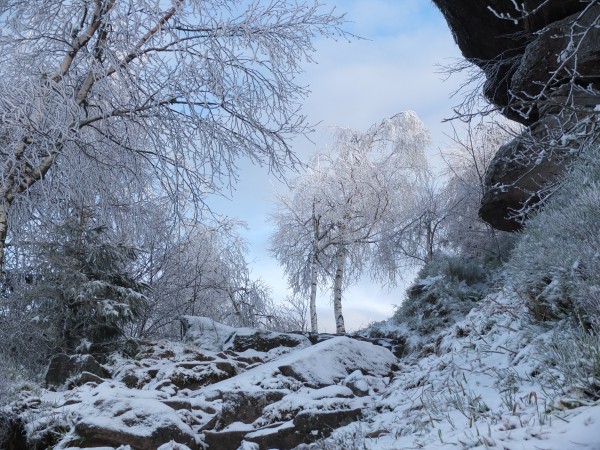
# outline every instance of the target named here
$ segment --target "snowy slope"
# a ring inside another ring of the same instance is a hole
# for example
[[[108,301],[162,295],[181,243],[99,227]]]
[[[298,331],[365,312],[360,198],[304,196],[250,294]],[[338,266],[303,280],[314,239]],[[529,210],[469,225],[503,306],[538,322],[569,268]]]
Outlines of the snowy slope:
[[[600,449],[600,403],[583,399],[577,388],[565,385],[565,376],[548,365],[543,350],[547,343],[562,339],[561,332],[530,323],[518,297],[512,291],[489,295],[463,320],[441,334],[421,353],[407,358],[389,386],[374,400],[369,418],[338,430],[327,441],[332,448],[403,449],[421,448],[434,449],[478,448],[523,449]]]
[[[31,447],[54,437],[55,449],[73,448],[134,449],[235,449],[251,450],[275,448],[350,449],[460,449],[464,448],[533,449],[600,449],[600,403],[582,395],[586,387],[550,363],[548,349],[565,337],[562,331],[531,323],[517,295],[508,291],[487,296],[465,319],[445,330],[420,349],[398,361],[387,349],[346,337],[335,337],[311,346],[302,336],[280,335],[249,329],[236,330],[213,326],[220,338],[208,336],[191,329],[188,343],[157,342],[145,347],[135,359],[115,358],[110,366],[111,379],[75,384],[55,392],[44,390],[12,406],[24,423]],[[236,332],[245,344],[252,335],[271,342],[292,342],[295,347],[278,346],[270,349],[234,351]],[[207,341],[209,349],[198,347]]]

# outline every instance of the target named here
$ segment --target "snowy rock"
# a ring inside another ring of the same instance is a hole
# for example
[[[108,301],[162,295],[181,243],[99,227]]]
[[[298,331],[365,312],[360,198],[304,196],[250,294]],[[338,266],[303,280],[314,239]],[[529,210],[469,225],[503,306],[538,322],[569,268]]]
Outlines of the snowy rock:
[[[203,349],[218,352],[223,350],[223,345],[237,329],[220,323],[206,317],[184,316],[179,319],[183,329],[185,342],[192,343]]]
[[[73,380],[69,385],[70,388],[77,386],[80,386],[87,383],[95,383],[96,385],[102,383],[104,379],[90,372],[84,371]]]
[[[129,445],[135,449],[146,450],[155,449],[168,442],[172,441],[186,445],[191,449],[198,449],[192,429],[182,421],[175,411],[159,401],[148,398],[114,398],[108,395],[95,401],[90,405],[83,405],[82,410],[91,409],[75,424],[73,441],[84,447],[115,445]]]
[[[343,384],[351,390],[353,394],[359,397],[363,397],[369,395],[369,385],[365,377],[361,371],[357,370],[352,373],[344,380]]]
[[[298,432],[305,436],[312,436],[315,440],[318,438],[329,436],[333,430],[349,424],[358,420],[362,415],[362,408],[356,408],[354,409],[327,411],[312,410],[308,411],[302,411],[294,418],[293,422],[295,427]]]
[[[245,440],[249,442],[257,445],[259,450],[274,449],[291,449],[306,441],[307,437],[298,432],[292,422],[286,422],[276,427],[268,427],[249,433],[245,436]]]
[[[320,387],[332,385],[344,379],[349,374],[357,370],[366,374],[382,376],[388,375],[396,367],[397,359],[388,349],[345,337],[336,337],[278,360],[278,369],[285,376],[293,378],[302,382],[309,386]]]
[[[224,431],[204,431],[204,444],[207,445],[209,450],[237,450],[241,445],[248,430],[228,430]]]
[[[220,418],[220,426],[224,427],[236,422],[242,422],[248,424],[253,422],[260,417],[263,411],[264,407],[280,400],[285,396],[286,392],[277,390],[257,390],[255,391],[239,391],[225,392],[223,396],[222,412]]]
[[[235,331],[228,339],[225,343],[223,349],[238,352],[243,352],[247,350],[252,350],[260,352],[267,352],[278,347],[299,348],[310,346],[311,344],[307,337],[298,334],[282,333],[250,328],[242,328]]]
[[[190,369],[179,367],[172,368],[158,374],[157,378],[162,379],[167,379],[179,389],[186,389],[195,390],[201,387],[216,383],[220,381],[225,380],[237,374],[238,372],[237,366],[228,361],[215,361],[217,362],[204,363],[196,365]]]

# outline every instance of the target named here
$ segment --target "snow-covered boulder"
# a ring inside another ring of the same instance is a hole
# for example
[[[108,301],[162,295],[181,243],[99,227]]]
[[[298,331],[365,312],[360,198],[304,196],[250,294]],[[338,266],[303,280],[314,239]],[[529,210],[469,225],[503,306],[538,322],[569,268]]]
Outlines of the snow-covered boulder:
[[[352,372],[359,370],[365,374],[380,376],[387,376],[396,368],[397,359],[388,349],[346,337],[336,337],[277,360],[277,368],[282,375],[296,379],[308,386],[319,387],[335,384],[346,378]]]
[[[262,352],[267,352],[276,348],[282,347],[293,348],[302,348],[312,345],[308,338],[300,334],[285,333],[281,333],[258,329],[248,328],[242,328],[236,330],[228,339],[225,343],[223,349],[238,352],[243,352],[247,350],[252,350]]]
[[[155,449],[168,442],[173,441],[185,445],[191,449],[198,448],[192,429],[182,421],[180,417],[173,409],[156,399],[119,396],[114,392],[105,391],[105,395],[101,394],[87,402],[83,403],[77,407],[80,418],[75,425],[72,441],[83,447],[128,445],[135,449]]]
[[[369,343],[356,340],[348,337],[340,336],[294,352],[287,354],[251,369],[237,376],[205,388],[197,393],[204,395],[217,391],[224,392],[239,389],[259,387],[269,389],[288,387],[293,384],[297,386],[320,387],[338,384],[354,371],[359,370],[365,374],[383,377],[388,375],[396,369],[397,359],[389,350]]]

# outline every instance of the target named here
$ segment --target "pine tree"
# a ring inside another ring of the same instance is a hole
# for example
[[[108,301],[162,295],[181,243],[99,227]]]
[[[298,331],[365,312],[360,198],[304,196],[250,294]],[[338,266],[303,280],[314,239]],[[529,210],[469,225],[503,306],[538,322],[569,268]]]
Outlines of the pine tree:
[[[124,334],[124,326],[133,320],[147,302],[146,285],[135,278],[128,269],[137,257],[137,251],[133,248],[110,242],[104,226],[91,226],[83,213],[77,224],[71,221],[56,227],[53,241],[40,245],[36,272],[39,279],[33,284],[30,293],[43,312],[42,319],[52,329],[55,341],[54,351],[70,353],[83,350],[99,353],[112,349],[114,345]]]

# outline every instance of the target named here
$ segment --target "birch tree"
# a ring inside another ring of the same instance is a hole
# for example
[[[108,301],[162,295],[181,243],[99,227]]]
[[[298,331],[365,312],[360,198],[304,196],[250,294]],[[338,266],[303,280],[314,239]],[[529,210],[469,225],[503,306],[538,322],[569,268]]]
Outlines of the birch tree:
[[[311,130],[298,110],[298,102],[306,95],[306,89],[295,81],[303,62],[312,58],[314,36],[344,36],[340,28],[343,19],[317,3],[280,0],[240,2],[235,0],[175,0],[169,3],[157,0],[82,0],[70,2],[59,0],[36,0],[28,2],[9,0],[0,4],[0,264],[2,268],[12,208],[20,201],[34,201],[33,190],[45,188],[44,179],[51,175],[58,179],[65,176],[61,169],[80,160],[111,168],[116,157],[130,160],[125,169],[135,175],[138,166],[144,166],[156,177],[151,189],[169,195],[176,207],[186,200],[199,207],[203,195],[220,187],[235,175],[235,160],[242,155],[279,171],[296,162],[289,146],[289,138]]]
[[[333,282],[333,298],[336,332],[345,333],[345,325],[342,310],[342,296],[345,288],[367,271],[375,278],[394,282],[396,275],[395,265],[378,257],[383,253],[375,251],[377,245],[393,228],[402,229],[410,219],[407,214],[415,184],[427,167],[424,151],[429,142],[429,135],[423,124],[413,112],[405,112],[385,120],[363,133],[348,129],[338,129],[331,151],[314,156],[311,170],[298,185],[302,191],[296,191],[292,201],[279,203],[280,210],[275,216],[277,229],[271,241],[274,256],[282,262],[294,289],[311,287],[311,306],[316,295],[316,288],[319,278]]]
[[[318,322],[316,304],[318,286],[326,277],[329,263],[328,250],[330,246],[329,236],[332,226],[328,221],[327,215],[332,206],[322,194],[321,190],[325,181],[323,171],[319,169],[317,161],[313,161],[313,168],[304,175],[297,178],[292,184],[291,194],[285,195],[280,193],[276,194],[275,202],[276,212],[272,214],[270,219],[274,223],[275,231],[270,238],[270,253],[282,263],[288,279],[288,283],[294,294],[309,295],[309,311],[311,332],[318,333]]]

